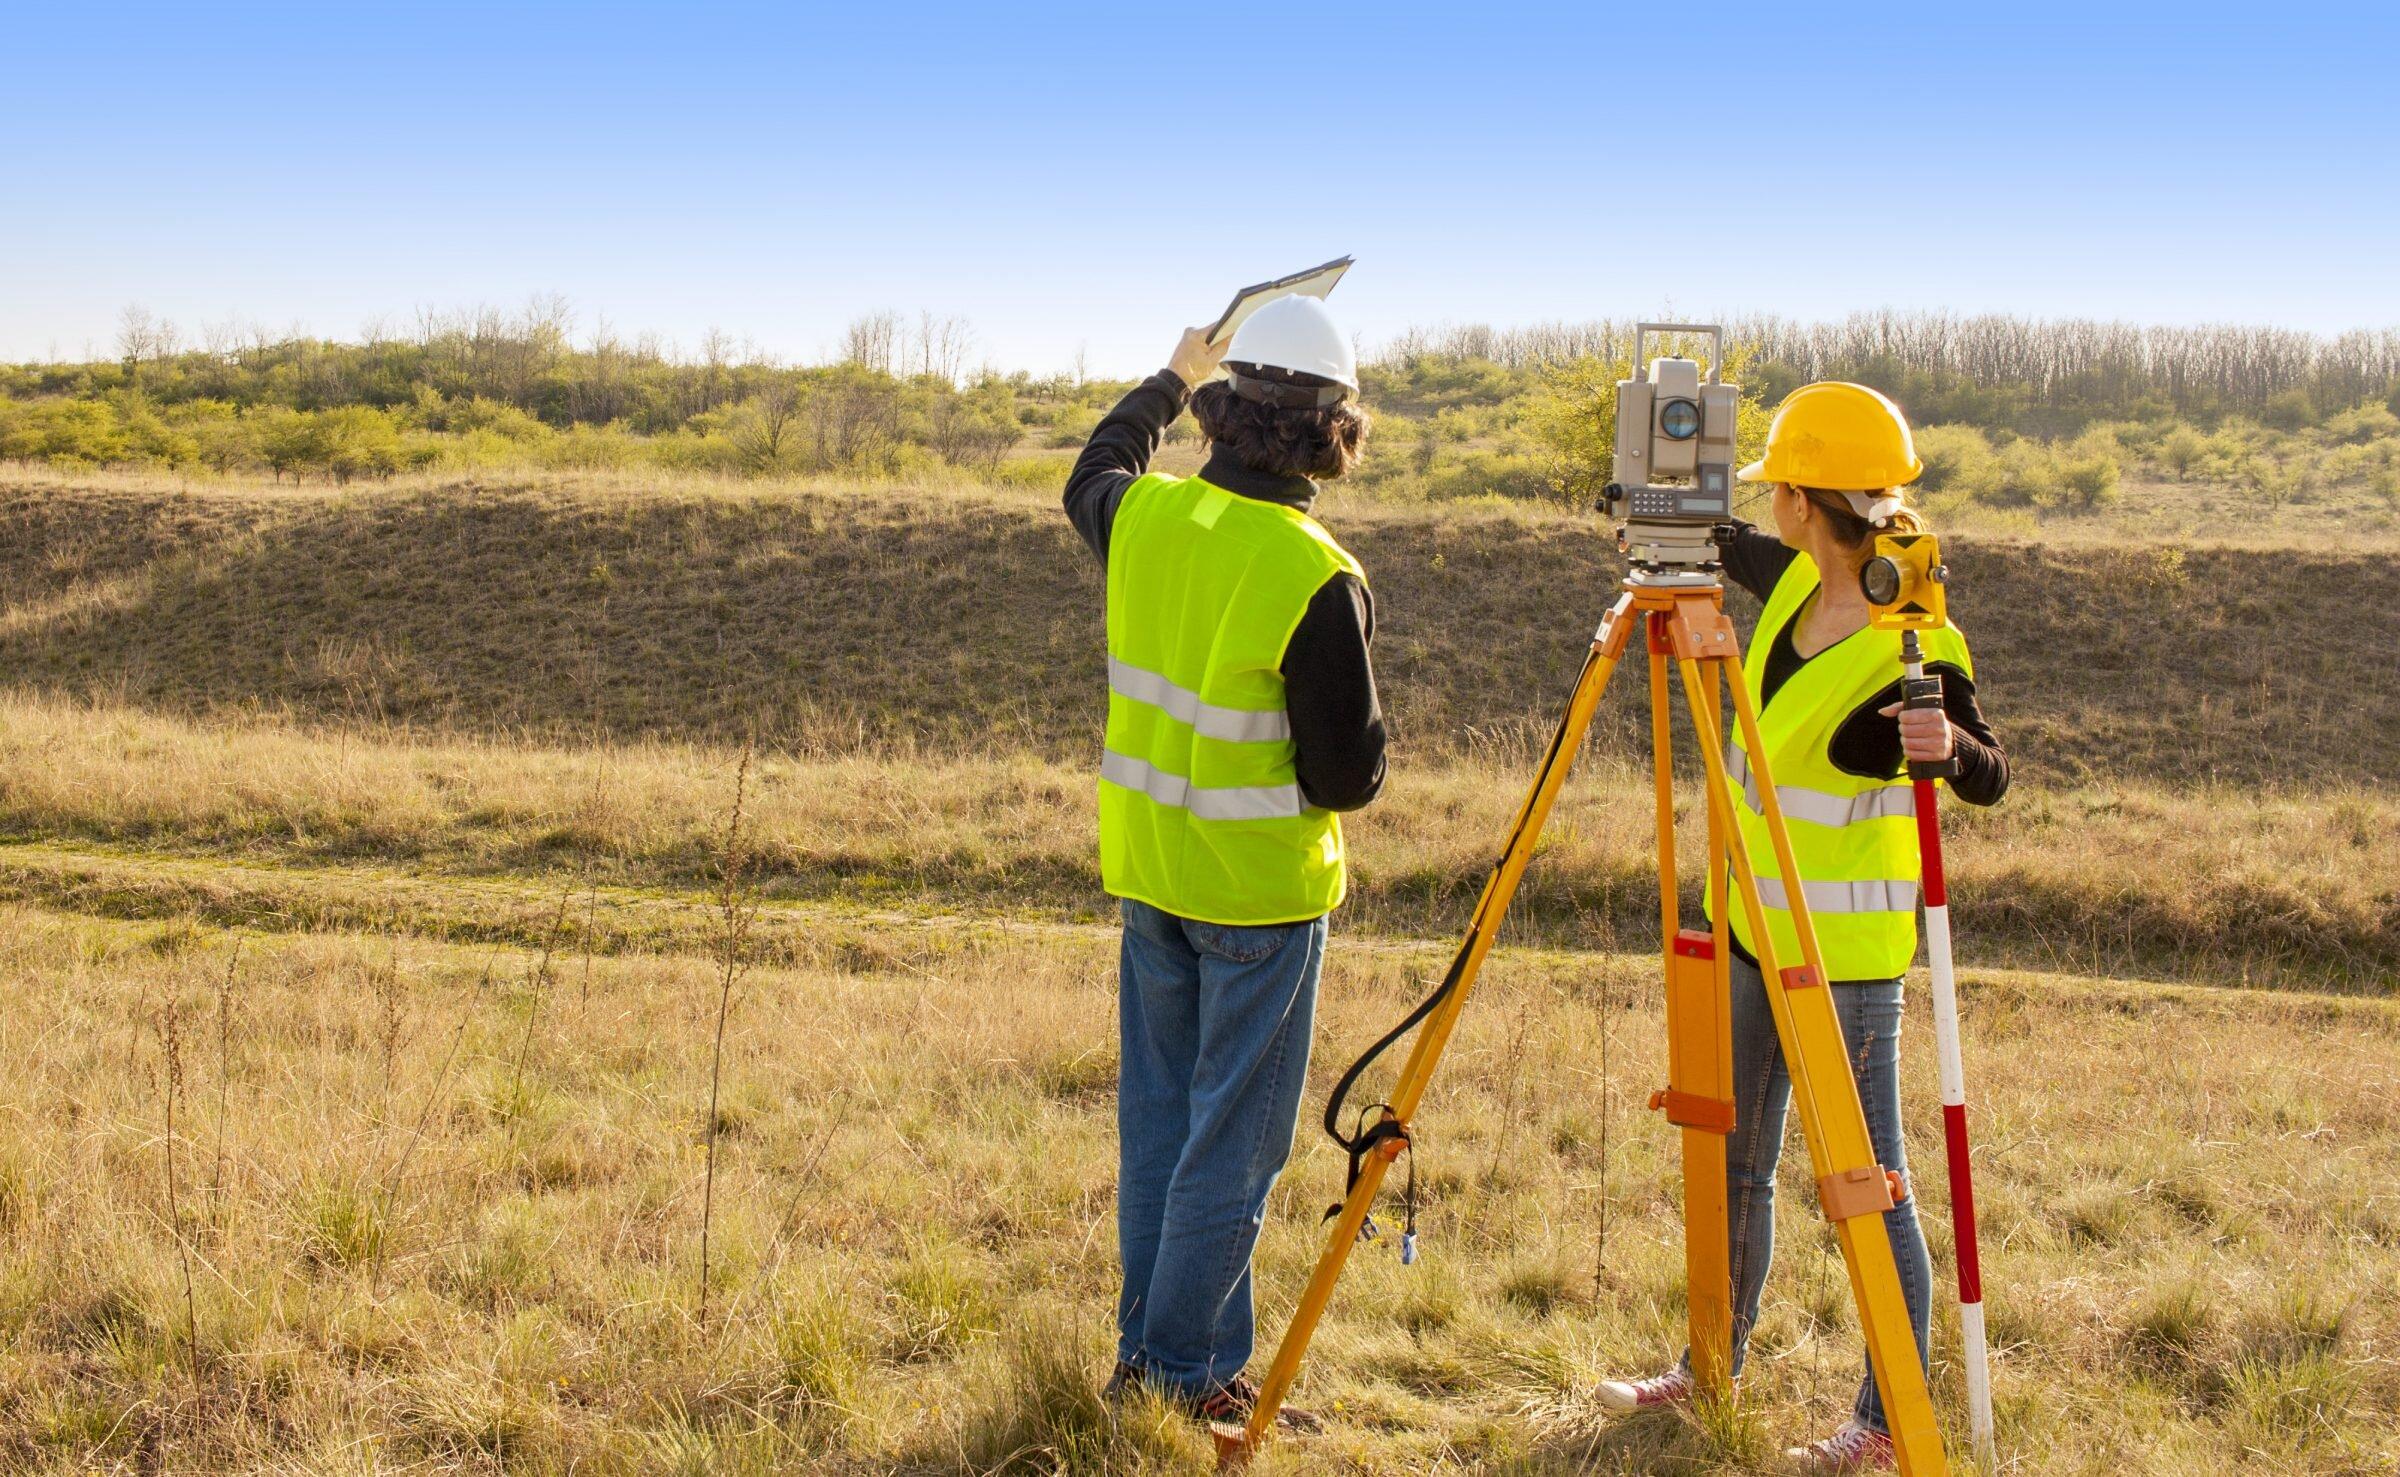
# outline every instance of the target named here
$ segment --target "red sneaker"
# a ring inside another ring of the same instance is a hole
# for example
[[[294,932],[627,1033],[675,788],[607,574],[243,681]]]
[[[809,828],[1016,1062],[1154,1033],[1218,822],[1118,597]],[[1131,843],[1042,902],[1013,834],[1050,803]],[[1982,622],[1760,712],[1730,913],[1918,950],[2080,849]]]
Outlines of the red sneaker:
[[[1596,1398],[1603,1407],[1617,1411],[1630,1411],[1663,1407],[1687,1403],[1693,1396],[1695,1385],[1692,1373],[1681,1365],[1665,1373],[1638,1381],[1601,1381],[1594,1390]]]
[[[1239,1428],[1247,1425],[1256,1406],[1258,1391],[1254,1383],[1244,1376],[1237,1376],[1208,1395],[1187,1401],[1186,1407],[1197,1420],[1212,1426],[1220,1425]],[[1324,1422],[1318,1414],[1286,1404],[1277,1409],[1277,1426],[1286,1430],[1308,1433],[1323,1430]]]
[[[1864,1426],[1854,1419],[1847,1421],[1829,1437],[1806,1446],[1787,1449],[1786,1456],[1801,1463],[1807,1471],[1841,1473],[1892,1469],[1897,1465],[1894,1445],[1889,1435]]]

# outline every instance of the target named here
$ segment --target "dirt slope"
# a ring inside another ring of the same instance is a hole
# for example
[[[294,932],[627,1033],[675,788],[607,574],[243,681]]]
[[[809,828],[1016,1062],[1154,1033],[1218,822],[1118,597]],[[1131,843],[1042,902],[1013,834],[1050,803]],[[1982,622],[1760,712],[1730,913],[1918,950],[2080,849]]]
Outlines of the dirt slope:
[[[729,738],[754,725],[771,743],[838,747],[914,738],[946,748],[1008,742],[1071,755],[1096,743],[1101,694],[1100,573],[1047,503],[963,493],[788,488],[749,493],[562,483],[311,493],[23,482],[0,485],[0,684],[114,697],[182,713],[263,707],[317,719],[364,718],[475,732]],[[2114,771],[2147,779],[2391,783],[2400,776],[2400,562],[2385,554],[1985,545],[1954,547],[1958,612],[1975,643],[1988,702],[2027,772],[2079,778]],[[1613,552],[1590,524],[1551,514],[1371,512],[1331,518],[1368,567],[1379,598],[1379,663],[1399,742],[1422,753],[1547,727],[1618,572]],[[1610,708],[1601,742],[1639,741],[1638,686]]]

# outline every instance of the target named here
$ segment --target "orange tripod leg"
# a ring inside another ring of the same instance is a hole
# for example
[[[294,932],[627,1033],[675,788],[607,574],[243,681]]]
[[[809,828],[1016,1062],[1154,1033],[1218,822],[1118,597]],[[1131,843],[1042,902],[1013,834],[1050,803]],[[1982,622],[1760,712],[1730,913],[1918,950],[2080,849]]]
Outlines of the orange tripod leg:
[[[1799,874],[1737,654],[1730,650],[1730,628],[1712,594],[1705,612],[1683,602],[1675,616],[1677,656],[1708,774],[1712,805],[1729,815],[1736,798],[1724,761],[1721,725],[1702,696],[1701,660],[1721,659],[1761,799],[1760,804],[1803,958],[1799,965],[1779,969],[1748,845],[1737,830],[1727,848],[1779,1035],[1825,1213],[1836,1227],[1901,1471],[1915,1477],[1949,1471],[1882,1216],[1893,1204],[1893,1189],[1877,1164]]]
[[[1681,929],[1676,854],[1669,662],[1662,611],[1649,615],[1652,718],[1668,1056],[1668,1086],[1650,1100],[1681,1131],[1689,1361],[1699,1388],[1720,1399],[1729,1392],[1732,1313],[1729,1249],[1726,1138],[1734,1124],[1729,1007],[1719,954],[1707,932]],[[1717,855],[1712,823],[1710,857]]]

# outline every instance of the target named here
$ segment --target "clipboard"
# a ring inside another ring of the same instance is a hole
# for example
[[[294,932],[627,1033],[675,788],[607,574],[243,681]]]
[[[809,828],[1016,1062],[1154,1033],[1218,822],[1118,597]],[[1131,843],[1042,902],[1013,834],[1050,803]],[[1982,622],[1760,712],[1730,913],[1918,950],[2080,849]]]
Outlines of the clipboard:
[[[1226,341],[1252,313],[1265,303],[1281,297],[1296,295],[1325,299],[1354,262],[1354,257],[1347,256],[1268,282],[1246,287],[1237,292],[1226,310],[1208,331],[1208,341],[1213,345]]]

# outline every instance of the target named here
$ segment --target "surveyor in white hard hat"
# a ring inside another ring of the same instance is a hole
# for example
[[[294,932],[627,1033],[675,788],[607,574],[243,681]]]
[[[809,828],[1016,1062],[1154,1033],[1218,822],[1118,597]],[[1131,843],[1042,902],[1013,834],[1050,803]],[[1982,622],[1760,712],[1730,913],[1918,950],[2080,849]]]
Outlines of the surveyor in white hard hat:
[[[1106,570],[1109,709],[1099,788],[1102,883],[1122,901],[1119,1234],[1123,1273],[1112,1398],[1147,1384],[1204,1420],[1245,1421],[1256,1392],[1243,1373],[1255,1342],[1250,1263],[1269,1191],[1290,1153],[1307,1065],[1328,920],[1347,886],[1340,812],[1367,805],[1385,779],[1385,731],[1369,661],[1373,604],[1361,566],[1310,514],[1320,482],[1352,470],[1367,434],[1353,349],[1318,300],[1291,296],[1262,305],[1221,349],[1189,330],[1166,367],[1129,393],[1098,426],[1068,479],[1065,509]],[[1148,473],[1168,426],[1188,405],[1212,445],[1197,476]]]

